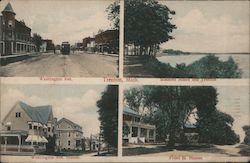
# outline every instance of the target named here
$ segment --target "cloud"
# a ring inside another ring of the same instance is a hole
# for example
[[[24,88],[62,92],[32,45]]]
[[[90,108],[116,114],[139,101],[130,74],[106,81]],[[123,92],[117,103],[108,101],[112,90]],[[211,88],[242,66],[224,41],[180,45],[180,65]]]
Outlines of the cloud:
[[[177,30],[172,34],[175,36],[175,40],[172,40],[164,44],[162,47],[170,48],[174,48],[182,50],[190,51],[205,52],[249,52],[249,22],[243,22],[239,20],[234,20],[230,14],[224,13],[218,17],[214,17],[208,16],[199,9],[190,10],[186,15],[175,19],[174,23],[177,27]]]
[[[100,99],[100,93],[92,89],[90,89],[82,94],[82,96],[78,97],[66,97],[62,99],[46,99],[33,95],[29,96],[17,89],[9,88],[5,88],[1,93],[5,95],[1,97],[1,118],[2,120],[5,116],[14,105],[18,101],[22,101],[32,106],[47,105],[52,105],[54,117],[58,117],[58,120],[63,117],[67,118],[83,127],[84,136],[88,136],[92,133],[93,134],[99,133],[99,127],[100,123],[98,119],[98,115],[97,111],[98,109],[96,106],[96,101]]]

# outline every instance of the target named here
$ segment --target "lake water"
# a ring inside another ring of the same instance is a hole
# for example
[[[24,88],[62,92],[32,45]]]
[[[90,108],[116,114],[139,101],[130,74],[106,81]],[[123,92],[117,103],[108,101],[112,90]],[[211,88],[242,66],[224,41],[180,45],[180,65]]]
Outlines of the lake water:
[[[250,61],[250,55],[244,54],[216,54],[215,56],[219,57],[219,60],[223,61],[227,61],[231,55],[232,57],[236,63],[238,63],[239,68],[242,70],[242,78],[249,78],[249,74],[250,72],[249,67]],[[206,55],[194,55],[190,54],[192,55],[173,55],[157,57],[157,58],[160,62],[167,63],[168,63],[173,67],[177,66],[175,65],[178,64],[184,63],[187,65],[191,64],[196,61],[197,61],[206,56],[208,55],[204,54]]]

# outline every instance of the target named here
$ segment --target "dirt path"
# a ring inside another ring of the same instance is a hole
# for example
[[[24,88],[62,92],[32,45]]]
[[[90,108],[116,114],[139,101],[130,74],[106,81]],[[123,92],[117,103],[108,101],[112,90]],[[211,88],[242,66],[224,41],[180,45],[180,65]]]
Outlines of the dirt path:
[[[77,54],[67,55],[55,54],[42,54],[42,55],[18,62],[6,65],[1,67],[0,72],[0,76],[11,77],[15,76],[18,77],[28,77],[45,76],[62,77],[66,76],[75,77],[105,77],[110,76],[114,77],[118,75],[118,57],[109,56],[94,54],[90,54],[81,53]]]

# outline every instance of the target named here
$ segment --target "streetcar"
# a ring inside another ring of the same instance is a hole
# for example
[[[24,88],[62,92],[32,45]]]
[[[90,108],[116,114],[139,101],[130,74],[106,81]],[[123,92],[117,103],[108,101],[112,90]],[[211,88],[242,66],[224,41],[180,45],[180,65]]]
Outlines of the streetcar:
[[[69,42],[62,42],[61,47],[61,53],[64,55],[69,55],[70,53],[70,46]]]

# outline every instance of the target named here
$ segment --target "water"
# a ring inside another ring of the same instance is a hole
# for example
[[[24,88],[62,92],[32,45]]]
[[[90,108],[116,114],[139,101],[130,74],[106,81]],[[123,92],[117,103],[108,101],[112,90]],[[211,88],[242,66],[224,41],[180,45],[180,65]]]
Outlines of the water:
[[[244,54],[216,54],[215,56],[219,57],[219,60],[223,61],[227,61],[229,59],[230,55],[238,65],[239,67],[242,71],[242,78],[249,78],[250,74],[249,76],[250,71],[249,69],[250,59],[250,55]],[[207,56],[206,54],[202,55],[196,55],[192,54],[190,55],[173,55],[157,57],[157,59],[161,62],[165,63],[169,63],[172,67],[176,67],[176,63],[177,64],[185,63],[187,65],[191,64],[196,61],[197,61],[206,56]]]

